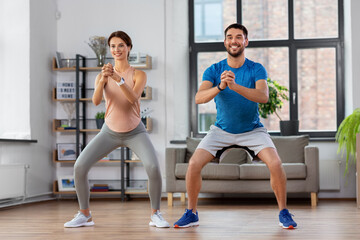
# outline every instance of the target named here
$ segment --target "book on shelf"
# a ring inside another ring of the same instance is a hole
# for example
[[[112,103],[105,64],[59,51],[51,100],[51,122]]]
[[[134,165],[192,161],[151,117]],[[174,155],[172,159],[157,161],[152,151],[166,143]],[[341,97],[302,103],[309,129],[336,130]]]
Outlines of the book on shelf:
[[[92,187],[92,189],[109,189],[109,187],[105,186],[107,187]]]
[[[91,191],[92,192],[107,192],[110,190],[108,189],[96,189],[92,188]]]
[[[92,192],[102,192],[109,191],[109,187],[108,184],[94,184],[92,188],[91,189]]]
[[[108,184],[93,184],[94,187],[108,187]]]
[[[55,55],[57,68],[62,68],[63,67],[62,64],[62,53],[61,53],[57,51],[56,52],[56,57]]]

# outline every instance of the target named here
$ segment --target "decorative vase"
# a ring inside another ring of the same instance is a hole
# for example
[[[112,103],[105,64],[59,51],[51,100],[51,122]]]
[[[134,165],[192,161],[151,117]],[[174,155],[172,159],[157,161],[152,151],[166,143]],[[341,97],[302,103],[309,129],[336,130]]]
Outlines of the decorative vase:
[[[105,62],[105,53],[104,55],[102,54],[97,54],[97,60],[98,62],[97,67],[101,67],[104,66]]]
[[[299,121],[297,120],[288,120],[286,121],[280,121],[280,131],[282,136],[285,136],[298,135],[299,125]]]
[[[107,51],[107,38],[102,36],[93,36],[89,38],[90,42],[88,43],[87,43],[95,53],[98,61],[97,67],[102,67],[105,63],[105,58]]]

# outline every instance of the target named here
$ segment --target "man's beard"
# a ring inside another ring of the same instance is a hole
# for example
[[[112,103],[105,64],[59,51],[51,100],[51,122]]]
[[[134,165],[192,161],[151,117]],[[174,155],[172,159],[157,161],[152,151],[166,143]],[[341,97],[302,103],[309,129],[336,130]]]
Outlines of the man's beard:
[[[227,51],[231,56],[236,58],[237,57],[241,55],[242,55],[242,54],[244,51],[244,47],[241,47],[238,52],[234,53],[232,53],[230,49],[231,49],[231,46],[226,48]]]

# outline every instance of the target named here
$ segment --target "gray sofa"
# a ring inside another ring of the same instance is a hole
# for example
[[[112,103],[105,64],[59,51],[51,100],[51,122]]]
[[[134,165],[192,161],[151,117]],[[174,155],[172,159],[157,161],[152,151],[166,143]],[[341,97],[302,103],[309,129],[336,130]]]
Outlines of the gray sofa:
[[[270,184],[270,174],[268,169],[264,163],[255,157],[254,159],[250,156],[249,152],[241,148],[229,148],[219,158],[215,158],[202,169],[202,184],[201,193],[273,193]],[[316,207],[318,199],[317,196],[319,189],[319,155],[318,148],[313,146],[308,146],[310,138],[306,135],[300,135],[298,136],[277,136],[272,138],[283,164],[287,178],[287,193],[309,193],[311,200],[311,205]],[[173,206],[173,193],[181,193],[181,202],[185,205],[185,196],[186,190],[185,177],[189,160],[201,139],[188,138],[186,141],[186,148],[166,148],[166,190],[168,194],[168,205]]]

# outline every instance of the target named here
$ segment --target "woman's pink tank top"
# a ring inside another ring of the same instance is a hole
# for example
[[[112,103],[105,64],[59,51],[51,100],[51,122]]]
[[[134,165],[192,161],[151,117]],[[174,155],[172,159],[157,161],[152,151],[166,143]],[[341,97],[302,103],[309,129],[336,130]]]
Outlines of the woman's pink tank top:
[[[138,100],[133,104],[130,103],[124,95],[123,91],[121,89],[112,78],[109,78],[107,83],[104,89],[104,94],[106,109],[105,118],[105,122],[110,129],[116,132],[128,132],[136,128],[141,121],[140,114],[140,100]],[[124,78],[125,83],[131,88],[135,87],[134,86],[135,82],[133,78],[135,69],[133,67],[129,67],[126,71],[122,73],[118,72],[114,69],[119,76]]]

